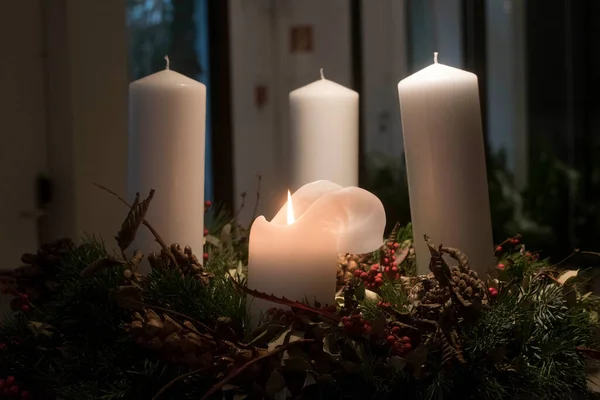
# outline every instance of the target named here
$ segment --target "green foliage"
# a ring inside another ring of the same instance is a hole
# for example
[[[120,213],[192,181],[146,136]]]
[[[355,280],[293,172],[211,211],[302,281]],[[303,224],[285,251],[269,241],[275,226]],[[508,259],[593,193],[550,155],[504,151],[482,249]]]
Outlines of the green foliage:
[[[232,346],[215,339],[209,352],[211,372],[193,374],[174,383],[159,399],[199,399],[228,371],[217,366],[234,359],[232,368],[239,368],[252,358],[284,346],[286,350],[256,363],[213,398],[233,398],[234,394],[274,385],[278,397],[288,391],[296,398],[382,399],[402,398],[443,399],[554,399],[574,393],[583,398],[591,397],[586,386],[586,362],[578,347],[596,348],[595,333],[598,328],[598,297],[588,294],[580,275],[562,283],[555,268],[525,251],[521,245],[507,247],[499,261],[505,265],[497,280],[484,283],[498,288],[498,294],[471,314],[460,308],[453,314],[442,314],[438,321],[426,322],[407,280],[384,279],[383,285],[377,288],[377,298],[367,295],[359,284],[352,301],[359,305],[342,309],[339,316],[325,313],[311,315],[311,307],[282,314],[263,329],[250,333],[245,293],[231,280],[230,272],[243,288],[245,272],[239,261],[244,236],[231,229],[231,219],[219,213],[210,218],[209,259],[203,270],[209,279],[184,274],[176,268],[154,269],[138,283],[143,307],[156,310],[159,314],[172,312],[173,319],[200,321],[203,335],[215,334],[222,316],[230,319],[237,336],[226,340],[236,343]],[[0,343],[7,345],[0,353],[1,378],[11,374],[38,399],[92,400],[151,399],[170,382],[195,368],[166,357],[158,349],[138,343],[125,327],[132,322],[132,311],[118,306],[115,294],[123,285],[127,264],[118,264],[84,277],[80,273],[97,259],[110,256],[103,242],[91,236],[62,259],[58,267],[56,291],[43,302],[30,301],[31,309],[10,314],[0,325]],[[455,334],[466,362],[447,358],[438,338],[451,331]],[[397,233],[400,244],[412,238],[409,224]],[[391,342],[413,343],[406,351],[391,346]],[[428,303],[432,311],[442,306]],[[269,349],[251,347],[259,344]]]

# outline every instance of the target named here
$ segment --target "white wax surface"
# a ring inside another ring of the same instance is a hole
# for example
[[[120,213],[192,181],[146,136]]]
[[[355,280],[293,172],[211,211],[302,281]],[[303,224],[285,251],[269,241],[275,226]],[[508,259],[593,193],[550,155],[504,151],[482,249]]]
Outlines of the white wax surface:
[[[320,79],[289,93],[290,115],[290,189],[295,190],[308,183],[318,180],[329,180],[344,186],[358,186],[358,111],[359,97],[358,93],[327,79]]]
[[[365,190],[355,187],[344,188],[329,181],[317,181],[304,186],[294,193],[292,197],[295,220],[292,224],[287,224],[287,203],[269,223],[262,215],[254,221],[250,232],[248,278],[248,288],[298,301],[308,300],[311,304],[316,300],[322,304],[333,304],[335,298],[337,254],[341,252],[363,253],[375,250],[382,244],[385,224],[385,212],[379,199]],[[274,304],[250,298],[253,319],[256,324],[259,315]]]
[[[417,256],[418,272],[422,274],[428,272],[430,253],[423,239],[424,234],[429,235],[434,243],[458,248],[466,253],[473,269],[480,273],[486,273],[494,267],[492,232],[477,77],[471,73],[436,63],[402,80],[398,85],[405,147],[411,210]]]
[[[190,245],[197,255],[202,253],[203,239],[204,196],[205,121],[206,99],[206,89],[203,84],[170,70],[164,70],[134,82],[130,84],[129,93],[130,98],[129,157],[129,198],[132,199],[136,191],[146,197],[151,188],[157,190],[146,217],[164,240],[168,243],[176,242],[183,246]],[[160,247],[146,229],[141,227],[134,246],[147,254],[152,251],[160,251]]]

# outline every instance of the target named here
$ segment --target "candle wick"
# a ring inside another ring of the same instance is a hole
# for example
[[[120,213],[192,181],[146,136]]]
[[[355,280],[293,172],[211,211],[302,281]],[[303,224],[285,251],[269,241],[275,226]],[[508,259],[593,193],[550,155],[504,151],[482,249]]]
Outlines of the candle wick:
[[[324,70],[322,67],[320,70],[320,75],[321,79],[325,79],[324,74]]]
[[[170,61],[168,56],[167,54],[164,58],[166,61],[166,70],[169,70],[170,68]]]
[[[434,63],[437,64],[438,62],[438,52],[434,52]]]

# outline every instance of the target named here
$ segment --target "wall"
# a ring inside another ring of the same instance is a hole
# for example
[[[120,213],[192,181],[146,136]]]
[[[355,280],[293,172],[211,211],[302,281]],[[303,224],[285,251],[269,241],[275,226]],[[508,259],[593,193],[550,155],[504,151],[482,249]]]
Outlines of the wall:
[[[247,193],[246,206],[240,215],[243,221],[250,222],[253,214],[258,173],[262,178],[257,215],[264,214],[269,220],[286,201],[286,165],[287,151],[286,134],[288,127],[288,92],[319,78],[319,68],[323,68],[328,78],[349,87],[351,81],[350,44],[350,5],[348,0],[330,0],[326,2],[315,0],[230,0],[231,75],[233,111],[234,169],[234,183],[237,196],[236,207],[241,205],[241,193]],[[290,27],[307,24],[313,27],[314,47],[312,52],[291,54],[290,49]],[[257,104],[257,90],[262,87],[266,96],[264,103]]]
[[[41,216],[37,211],[35,187],[35,180],[38,175],[46,172],[46,119],[44,95],[42,27],[42,16],[40,4],[36,1],[16,1],[3,3],[0,15],[0,47],[2,51],[0,58],[0,120],[2,124],[0,131],[0,253],[2,257],[0,264],[0,271],[10,270],[18,266],[20,257],[23,252],[35,250],[38,241],[37,225]],[[8,308],[10,296],[0,296],[0,317]]]
[[[117,200],[93,186],[91,182],[98,182],[122,194],[126,193],[127,123],[127,41],[125,19],[125,3],[119,0],[98,1],[90,0],[57,0],[52,2],[44,2],[46,69],[48,108],[48,159],[50,176],[55,186],[55,199],[51,205],[45,227],[44,235],[47,239],[62,236],[78,238],[85,233],[101,235],[111,245],[110,241],[118,229],[127,211]]]

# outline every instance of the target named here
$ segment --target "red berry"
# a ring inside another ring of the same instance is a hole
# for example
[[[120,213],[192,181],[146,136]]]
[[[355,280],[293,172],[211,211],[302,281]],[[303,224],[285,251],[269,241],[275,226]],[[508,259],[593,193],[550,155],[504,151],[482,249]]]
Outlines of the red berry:
[[[23,300],[27,300],[28,299],[28,295],[24,293],[22,293],[18,296]]]
[[[7,387],[8,387],[12,386],[15,382],[15,377],[13,376],[8,376],[5,382]]]
[[[15,385],[16,386],[12,386],[9,390],[10,394],[15,395],[19,393],[19,387]]]
[[[363,328],[363,333],[366,335],[370,335],[371,331],[371,329],[372,329],[370,325],[365,325]]]
[[[512,244],[518,244],[520,242],[518,238],[515,238],[511,240]]]
[[[399,333],[401,330],[401,328],[397,326],[394,326],[392,329],[392,333],[396,334],[400,334]]]
[[[208,208],[212,206],[212,201],[208,200],[206,200],[205,203],[205,207]]]
[[[369,276],[368,273],[367,273],[363,271],[362,273],[361,271],[360,277],[361,279],[366,280],[368,277]]]
[[[384,262],[385,264],[389,264],[389,260],[386,256],[386,258],[384,258]]]
[[[497,251],[495,252],[501,252],[503,248],[501,247],[503,246],[498,245],[495,250]]]
[[[377,264],[375,264],[371,266],[370,271],[374,271],[375,272],[379,271],[379,265]]]
[[[504,270],[505,268],[505,264],[501,263],[498,263],[497,268],[501,270]]]
[[[496,289],[492,287],[489,287],[488,290],[491,294],[493,292],[496,291]]]
[[[362,271],[359,269],[358,269],[354,271],[353,275],[358,278],[361,276]]]
[[[353,326],[352,322],[348,321],[344,323],[345,328],[349,330],[353,327]]]
[[[396,341],[397,340],[395,336],[393,335],[389,335],[388,337],[387,335],[386,341],[390,344],[394,344]]]
[[[405,343],[404,346],[403,345],[405,351],[409,351],[413,348],[412,347],[411,343]]]
[[[391,270],[393,273],[397,273],[398,272],[398,268],[395,266],[391,268]]]
[[[21,307],[21,309],[24,313],[25,312],[29,311],[29,307],[30,309],[29,305],[25,304],[24,303]]]
[[[412,340],[407,336],[403,336],[401,339],[402,342],[409,342]]]
[[[389,241],[386,243],[387,247],[392,248],[393,246],[393,242],[391,241]]]
[[[208,261],[209,255],[206,251],[203,255],[203,259],[206,261],[207,259]]]
[[[207,228],[204,228],[204,236],[206,236],[210,233],[209,232]]]
[[[346,322],[350,322],[350,318],[348,316],[344,316],[343,318],[342,316],[341,322],[345,324]]]
[[[377,279],[382,279],[383,277],[382,273],[378,273],[375,277]]]
[[[394,243],[393,247],[395,248],[393,249],[397,249],[399,247],[399,243]]]
[[[25,390],[23,391],[21,391],[21,396],[24,400],[25,399],[29,398],[29,392]]]
[[[377,278],[375,279],[375,283],[378,287],[379,286],[383,285],[384,282],[383,281],[381,278]]]

